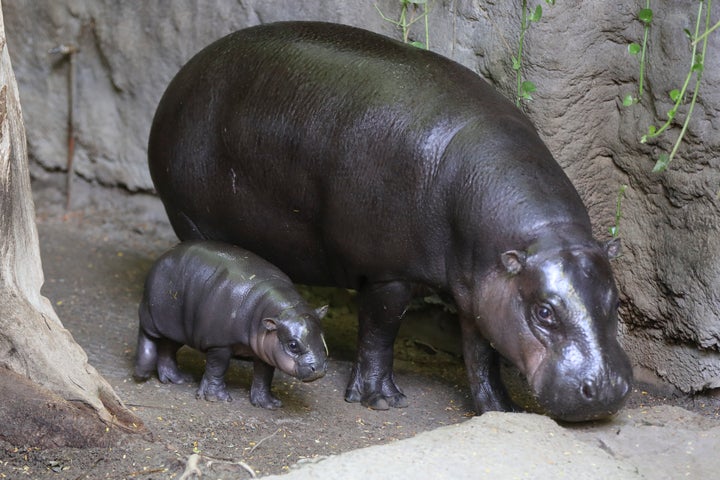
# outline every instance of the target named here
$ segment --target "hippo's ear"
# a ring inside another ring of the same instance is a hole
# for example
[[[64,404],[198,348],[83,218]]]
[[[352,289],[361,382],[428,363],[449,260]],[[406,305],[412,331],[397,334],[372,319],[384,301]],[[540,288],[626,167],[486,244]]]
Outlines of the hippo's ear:
[[[319,319],[322,319],[326,314],[328,310],[328,305],[325,305],[315,309],[315,312]]]
[[[501,254],[501,261],[507,272],[513,275],[517,274],[524,268],[526,260],[526,254],[527,253],[515,250],[511,250],[505,252]]]
[[[277,330],[277,323],[275,319],[271,318],[264,318],[262,321],[264,328],[269,332]]]
[[[620,238],[613,238],[613,239],[605,243],[603,247],[607,255],[610,260],[614,259],[620,256],[622,248]]]

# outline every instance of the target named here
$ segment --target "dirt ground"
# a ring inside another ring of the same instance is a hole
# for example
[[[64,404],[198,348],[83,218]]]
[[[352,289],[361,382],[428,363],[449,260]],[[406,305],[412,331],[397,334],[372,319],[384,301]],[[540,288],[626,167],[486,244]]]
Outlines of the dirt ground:
[[[82,185],[75,187],[76,207],[65,213],[63,191],[35,181],[36,206],[45,279],[44,294],[51,300],[61,320],[87,353],[91,364],[108,380],[125,403],[142,418],[155,437],[153,442],[133,438],[109,448],[40,450],[28,447],[20,448],[0,443],[0,478],[113,479],[128,478],[151,479],[180,478],[190,457],[201,460],[205,478],[242,478],[287,472],[293,464],[372,445],[385,444],[444,426],[462,423],[474,414],[461,358],[455,321],[439,307],[424,307],[411,312],[396,343],[395,376],[411,402],[408,408],[377,412],[342,400],[354,352],[356,326],[352,293],[342,290],[303,290],[314,305],[329,304],[331,309],[323,323],[331,356],[327,376],[309,385],[277,373],[272,387],[285,406],[276,412],[250,406],[248,395],[251,373],[250,363],[233,362],[227,380],[233,403],[211,403],[194,399],[197,385],[161,385],[155,378],[139,385],[131,377],[137,326],[137,309],[145,274],[156,257],[176,242],[159,203],[153,196],[125,194]],[[663,404],[678,405],[713,419],[720,417],[720,401],[712,396],[694,397],[659,396],[635,387],[627,408]],[[203,369],[203,355],[183,348],[179,363],[199,380]],[[508,378],[521,403],[529,403],[521,384],[510,372]]]

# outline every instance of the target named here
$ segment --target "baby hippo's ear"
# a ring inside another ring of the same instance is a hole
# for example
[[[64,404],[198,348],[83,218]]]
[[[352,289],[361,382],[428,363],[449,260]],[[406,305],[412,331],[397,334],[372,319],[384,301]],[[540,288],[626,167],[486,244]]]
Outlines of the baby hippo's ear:
[[[263,325],[268,332],[274,331],[277,330],[277,323],[276,319],[272,318],[266,318],[262,320],[263,324]]]
[[[328,305],[325,305],[315,309],[315,312],[319,319],[322,319],[326,314],[328,310]]]

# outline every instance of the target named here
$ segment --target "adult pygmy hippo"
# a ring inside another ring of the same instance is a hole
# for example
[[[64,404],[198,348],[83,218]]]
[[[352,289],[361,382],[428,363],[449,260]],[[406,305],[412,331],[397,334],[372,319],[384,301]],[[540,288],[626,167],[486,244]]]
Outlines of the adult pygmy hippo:
[[[232,401],[224,382],[224,376],[232,356],[254,358],[254,372],[250,395],[252,405],[273,409],[281,407],[281,401],[271,394],[270,387],[275,367],[303,381],[309,382],[321,377],[326,373],[327,350],[321,330],[320,320],[328,307],[312,310],[297,292],[289,278],[274,266],[241,248],[217,242],[184,242],[172,249],[159,258],[149,272],[139,310],[140,322],[135,370],[135,378],[145,380],[156,370],[161,382],[185,383],[193,378],[177,369],[176,352],[184,344],[206,353],[206,368],[197,393],[199,399]]]
[[[477,412],[515,409],[499,377],[498,351],[524,372],[537,398],[553,417],[581,421],[613,414],[623,405],[631,385],[631,364],[616,340],[618,295],[608,260],[619,253],[619,242],[599,243],[592,237],[590,220],[581,199],[526,117],[473,72],[441,56],[357,28],[325,23],[291,22],[259,26],[232,33],[202,50],[183,67],[166,90],[154,118],[148,147],[151,175],[178,237],[214,239],[241,245],[282,268],[295,282],[351,288],[359,290],[359,340],[357,356],[345,398],[377,409],[406,406],[407,400],[393,379],[393,343],[409,299],[427,286],[452,298],[458,307],[463,337],[464,355]]]

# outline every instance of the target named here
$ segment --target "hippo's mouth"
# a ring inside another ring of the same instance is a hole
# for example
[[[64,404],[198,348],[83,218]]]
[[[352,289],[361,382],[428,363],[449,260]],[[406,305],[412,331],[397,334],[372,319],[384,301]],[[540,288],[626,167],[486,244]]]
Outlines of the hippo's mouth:
[[[326,375],[325,374],[326,372],[322,371],[324,372],[319,372],[311,376],[300,378],[301,382],[308,383],[314,381],[321,378]]]
[[[294,376],[298,379],[305,383],[309,383],[325,376],[326,372],[326,364],[321,367],[311,366],[304,365],[306,366],[298,366]]]

